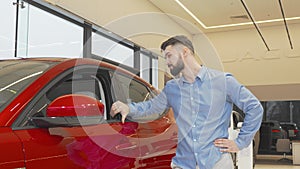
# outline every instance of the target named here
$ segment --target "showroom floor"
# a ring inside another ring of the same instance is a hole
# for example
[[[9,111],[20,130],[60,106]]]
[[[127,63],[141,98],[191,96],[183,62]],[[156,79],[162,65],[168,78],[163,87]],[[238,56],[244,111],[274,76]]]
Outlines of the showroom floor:
[[[257,164],[254,169],[300,169],[300,166],[288,165],[278,165],[262,164]]]
[[[282,156],[274,155],[276,156],[264,155],[266,156],[258,155],[255,167],[254,169],[300,169],[300,165],[293,165],[292,162],[286,161],[277,161],[282,158]],[[287,156],[287,158],[292,159],[292,157],[291,156]]]

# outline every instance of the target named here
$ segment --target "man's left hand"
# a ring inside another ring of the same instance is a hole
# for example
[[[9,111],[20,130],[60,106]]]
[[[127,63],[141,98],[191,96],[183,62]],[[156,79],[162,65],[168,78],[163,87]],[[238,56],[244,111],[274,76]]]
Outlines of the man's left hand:
[[[221,152],[231,152],[229,153],[238,152],[239,150],[239,149],[235,142],[233,141],[235,140],[223,139],[217,139],[214,141],[214,145],[217,147],[219,147]]]

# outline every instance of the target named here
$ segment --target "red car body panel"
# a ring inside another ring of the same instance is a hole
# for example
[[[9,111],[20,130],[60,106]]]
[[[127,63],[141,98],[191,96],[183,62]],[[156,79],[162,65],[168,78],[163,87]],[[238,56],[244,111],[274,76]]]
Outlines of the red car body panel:
[[[74,169],[79,168],[109,169],[142,168],[147,168],[156,167],[168,168],[172,156],[174,156],[177,140],[177,129],[172,112],[167,113],[164,117],[150,122],[137,123],[135,122],[127,122],[123,124],[119,122],[80,127],[36,128],[12,130],[11,127],[17,118],[32,99],[49,83],[56,77],[65,71],[79,65],[93,65],[119,71],[132,77],[153,90],[154,88],[136,75],[132,74],[127,71],[106,63],[90,59],[60,59],[30,59],[38,61],[42,60],[54,62],[58,62],[58,64],[47,70],[43,74],[16,97],[0,114],[0,147],[5,154],[0,157],[0,168],[18,168],[25,167],[28,169],[51,168],[70,168]]]
[[[1,155],[0,162],[0,168],[16,168],[24,166],[24,157],[23,148],[19,138],[16,135],[12,130],[11,128],[7,127],[4,127],[0,128],[0,148],[3,154]]]
[[[50,135],[47,129],[31,129],[29,130],[16,130],[16,134],[20,137],[24,147],[26,156],[26,168],[42,168],[56,168],[61,168],[76,167],[76,165],[72,164],[68,158],[66,153],[63,148],[56,148],[60,146],[64,146],[73,140],[69,139],[64,140],[63,137]],[[44,165],[49,163],[52,165]]]

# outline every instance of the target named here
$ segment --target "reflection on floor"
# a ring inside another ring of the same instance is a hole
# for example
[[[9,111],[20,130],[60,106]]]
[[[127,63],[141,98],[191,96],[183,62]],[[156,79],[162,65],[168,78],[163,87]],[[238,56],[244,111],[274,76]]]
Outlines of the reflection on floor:
[[[292,156],[286,156],[286,157],[291,160],[282,160],[283,156],[277,155],[258,155],[257,157],[256,164],[254,169],[300,169],[300,165],[293,165],[292,161]]]

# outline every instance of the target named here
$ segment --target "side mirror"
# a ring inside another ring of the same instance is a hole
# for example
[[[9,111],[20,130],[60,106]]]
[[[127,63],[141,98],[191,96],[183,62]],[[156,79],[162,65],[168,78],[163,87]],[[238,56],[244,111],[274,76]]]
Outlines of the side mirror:
[[[73,94],[68,94],[70,95],[66,95],[59,97],[49,104],[49,105],[46,111],[46,116],[49,117],[65,117],[70,116],[68,117],[77,116],[103,116],[104,110],[104,106],[101,102],[94,98],[85,95]]]
[[[73,94],[67,94],[69,95],[60,96],[48,105],[46,112],[46,117],[33,117],[30,119],[36,126],[45,128],[54,127],[70,127],[77,126],[94,125],[99,124],[104,122],[104,105],[98,100],[94,98],[85,95]]]

